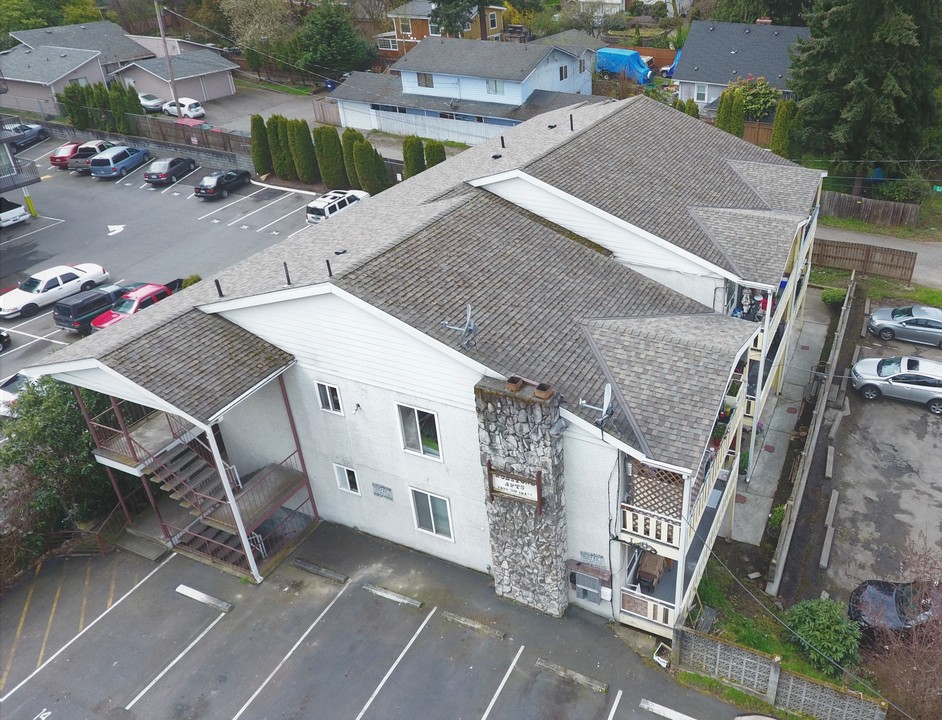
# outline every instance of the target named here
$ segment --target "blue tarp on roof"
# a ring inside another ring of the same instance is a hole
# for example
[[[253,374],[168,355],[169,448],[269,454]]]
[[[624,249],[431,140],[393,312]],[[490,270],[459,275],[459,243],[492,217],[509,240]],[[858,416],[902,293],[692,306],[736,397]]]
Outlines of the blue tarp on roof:
[[[652,71],[641,58],[640,54],[636,51],[618,48],[602,48],[597,51],[596,58],[597,71],[601,73],[619,74],[624,72],[627,77],[642,85],[651,82]]]

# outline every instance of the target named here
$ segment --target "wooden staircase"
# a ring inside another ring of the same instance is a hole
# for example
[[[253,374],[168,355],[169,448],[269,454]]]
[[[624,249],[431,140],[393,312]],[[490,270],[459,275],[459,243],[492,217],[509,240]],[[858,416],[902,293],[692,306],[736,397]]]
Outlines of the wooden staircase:
[[[227,502],[222,479],[214,466],[209,464],[192,448],[186,444],[180,444],[172,447],[158,455],[149,468],[151,480],[156,483],[196,517],[204,517],[217,507]]]

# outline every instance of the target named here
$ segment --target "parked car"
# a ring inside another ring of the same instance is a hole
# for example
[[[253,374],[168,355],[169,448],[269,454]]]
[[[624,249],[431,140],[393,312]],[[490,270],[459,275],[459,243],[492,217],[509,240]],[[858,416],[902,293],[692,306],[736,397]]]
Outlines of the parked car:
[[[21,391],[32,380],[27,376],[17,373],[0,381],[0,417],[11,417],[13,413],[13,404]]]
[[[306,206],[306,222],[310,224],[317,224],[364,199],[368,198],[369,194],[363,191],[351,190],[338,190],[329,192],[317,198]]]
[[[52,152],[49,157],[50,163],[59,169],[66,169],[70,158],[74,156],[81,143],[76,141],[70,141],[61,145]]]
[[[176,101],[170,101],[163,104],[162,110],[166,115],[183,117],[188,118],[202,118],[205,114],[204,110],[200,103],[192,98],[178,97],[179,107]]]
[[[186,174],[192,172],[196,169],[196,162],[191,158],[174,157],[172,158],[160,158],[152,162],[144,172],[144,180],[155,185],[171,183],[175,183]]]
[[[7,200],[0,195],[0,228],[9,226],[29,219],[30,214],[22,205]]]
[[[61,300],[56,303],[53,310],[53,318],[56,325],[68,333],[88,334],[92,331],[91,326],[92,321],[103,313],[113,308],[115,304],[129,292],[144,285],[144,283],[127,283],[122,285],[110,284],[102,285]]]
[[[147,93],[143,94],[138,94],[139,101],[145,112],[161,112],[162,108],[166,101],[152,94]]]
[[[29,317],[35,314],[41,308],[84,290],[88,290],[111,279],[108,272],[101,265],[87,263],[72,266],[68,265],[56,266],[34,274],[19,284],[17,288],[0,295],[0,317],[7,318],[16,316]]]
[[[41,125],[35,124],[13,124],[4,126],[4,130],[10,133],[19,134],[23,135],[17,139],[12,142],[13,148],[21,149],[35,142],[39,142],[49,137],[48,133]]]
[[[171,295],[173,291],[167,286],[150,283],[139,286],[123,295],[114,305],[111,309],[104,312],[96,317],[91,323],[92,333],[113,326],[127,317],[140,311]]]
[[[869,358],[858,361],[853,367],[851,373],[851,383],[865,400],[874,400],[882,396],[924,404],[933,415],[942,415],[942,362],[908,356],[896,356],[885,358]]]
[[[919,305],[912,305],[898,308],[880,308],[871,313],[868,322],[868,331],[886,341],[896,338],[912,342],[937,346],[942,348],[942,309]]]
[[[250,175],[249,171],[232,169],[215,171],[203,177],[199,184],[194,189],[195,195],[204,199],[209,199],[221,197],[226,198],[231,190],[250,182]]]
[[[12,339],[9,333],[5,330],[0,330],[0,352],[1,352],[12,344]]]
[[[114,147],[114,143],[103,140],[92,140],[81,144],[72,156],[68,158],[67,163],[68,169],[77,171],[80,174],[90,174],[90,159],[107,149]]]
[[[115,146],[104,151],[93,157],[89,164],[92,175],[98,178],[124,177],[129,172],[151,159],[150,152],[142,148],[126,146]]]
[[[933,617],[933,597],[938,604],[940,596],[940,588],[937,582],[919,581],[908,583],[900,583],[878,580],[867,580],[852,591],[848,603],[848,617],[859,624],[864,631],[883,630],[902,633],[927,622]]]

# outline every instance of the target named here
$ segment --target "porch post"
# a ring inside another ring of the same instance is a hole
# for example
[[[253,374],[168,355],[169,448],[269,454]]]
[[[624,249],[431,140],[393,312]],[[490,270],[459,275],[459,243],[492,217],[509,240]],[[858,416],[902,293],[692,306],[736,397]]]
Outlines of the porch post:
[[[300,444],[299,437],[294,420],[283,377],[283,374],[279,374],[278,381],[294,441],[296,449],[304,476],[315,519],[318,517],[316,503],[313,496],[310,479],[307,472],[304,458]]]
[[[685,596],[684,590],[686,558],[690,543],[688,541],[692,534],[696,532],[696,528],[689,526],[690,520],[691,495],[693,484],[693,475],[689,473],[684,476],[684,483],[682,499],[680,530],[680,556],[677,563],[677,581],[674,600],[675,612],[679,615],[682,610],[681,606]]]
[[[145,491],[150,503],[154,510],[160,526],[163,537],[170,543],[170,537],[158,507],[150,486],[150,482],[146,475],[140,475]]]
[[[132,459],[136,462],[139,462],[135,447],[132,440],[124,419],[123,414],[114,396],[109,396],[112,407],[116,415],[116,419],[128,445]]]
[[[200,425],[204,430],[212,452],[217,471],[220,475],[228,503],[231,509],[246,556],[250,571],[255,581],[260,583],[263,579],[259,572],[240,511],[231,487],[230,480],[211,426]]]
[[[73,393],[91,434],[96,448],[100,447],[97,436],[93,428],[91,418],[77,385],[71,385]]]
[[[108,475],[113,488],[117,496],[119,504],[122,510],[128,524],[131,524],[132,519],[122,493],[121,492],[111,467],[106,465],[105,469]]]

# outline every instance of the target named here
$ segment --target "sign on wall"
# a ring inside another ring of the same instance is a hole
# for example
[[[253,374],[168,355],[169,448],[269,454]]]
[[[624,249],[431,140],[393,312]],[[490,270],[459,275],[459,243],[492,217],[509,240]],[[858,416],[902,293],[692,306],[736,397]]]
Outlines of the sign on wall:
[[[542,471],[537,471],[535,479],[507,472],[494,470],[489,459],[487,464],[489,499],[493,501],[493,496],[497,495],[536,505],[538,515],[542,513]]]

